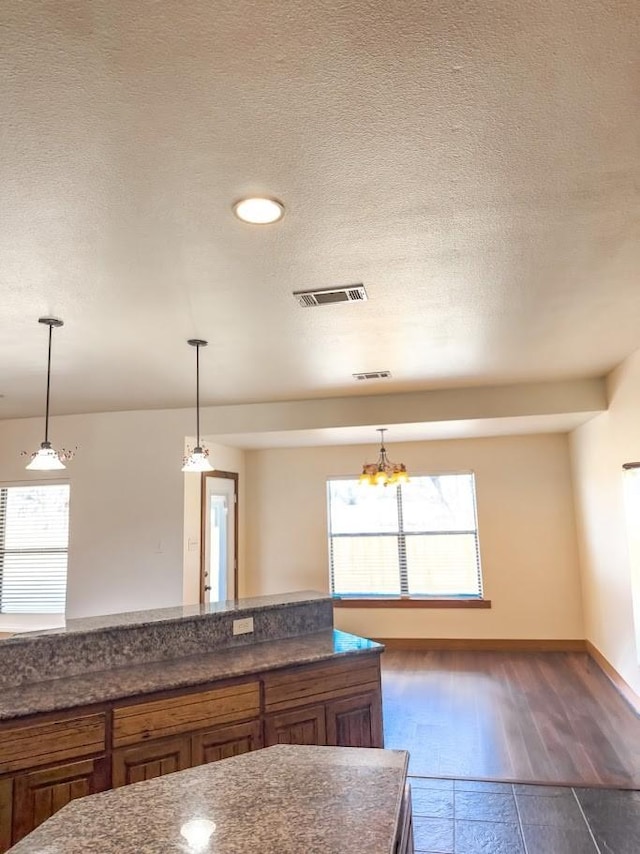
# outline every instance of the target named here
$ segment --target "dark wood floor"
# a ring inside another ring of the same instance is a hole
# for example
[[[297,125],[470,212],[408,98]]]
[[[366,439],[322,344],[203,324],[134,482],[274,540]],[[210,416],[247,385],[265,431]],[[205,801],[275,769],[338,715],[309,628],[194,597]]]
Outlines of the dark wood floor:
[[[516,653],[443,651],[423,652],[388,651],[382,656],[385,747],[407,749],[411,752],[410,774],[421,776],[469,778],[574,785],[602,785],[640,789],[640,720],[586,653]]]

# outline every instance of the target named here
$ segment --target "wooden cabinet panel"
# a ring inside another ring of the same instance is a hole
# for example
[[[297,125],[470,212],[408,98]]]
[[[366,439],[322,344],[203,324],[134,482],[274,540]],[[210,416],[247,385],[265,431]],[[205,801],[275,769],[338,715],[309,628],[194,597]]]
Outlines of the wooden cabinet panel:
[[[11,846],[12,816],[13,792],[13,781],[9,779],[0,780],[0,853],[5,851]]]
[[[190,744],[189,737],[153,742],[136,747],[122,749],[114,751],[112,758],[112,784],[113,788],[150,779],[190,767]]]
[[[360,692],[380,690],[380,673],[379,656],[365,655],[356,658],[322,663],[268,673],[264,677],[265,699],[265,711],[273,712],[324,701],[354,693],[354,689]]]
[[[260,686],[257,680],[236,685],[143,703],[115,708],[113,718],[113,745],[117,747],[138,743],[147,739],[154,739],[247,719],[258,716],[260,709]]]
[[[327,741],[329,745],[359,747],[383,747],[382,719],[380,696],[377,692],[368,692],[357,696],[334,701],[327,704],[326,713]]]
[[[410,785],[407,783],[405,787],[405,791],[402,799],[398,829],[397,839],[394,847],[394,854],[415,854],[413,833],[412,814],[411,791]]]
[[[14,796],[13,841],[17,841],[75,798],[81,797],[106,789],[108,784],[105,758],[99,758],[63,765],[19,775],[14,778]]]
[[[287,712],[276,713],[267,717],[265,724],[265,740],[267,746],[281,743],[309,745],[327,745],[324,706],[320,705]]]
[[[192,736],[191,743],[191,765],[197,765],[212,762],[258,749],[263,746],[262,725],[260,721],[256,720],[228,727],[220,727],[210,731]]]
[[[4,728],[0,729],[0,766],[3,772],[21,770],[105,751],[105,715],[101,713],[85,716],[16,727]]]

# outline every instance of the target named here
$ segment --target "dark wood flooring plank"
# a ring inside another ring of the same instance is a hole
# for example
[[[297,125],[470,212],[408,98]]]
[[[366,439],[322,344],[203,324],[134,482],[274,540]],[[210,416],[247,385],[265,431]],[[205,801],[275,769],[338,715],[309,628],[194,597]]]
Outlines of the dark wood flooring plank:
[[[383,655],[383,692],[385,723],[385,747],[407,749],[411,752],[410,773],[420,776],[500,779],[553,784],[600,785],[640,788],[640,720],[585,653],[509,653],[436,650],[432,651],[389,651]]]

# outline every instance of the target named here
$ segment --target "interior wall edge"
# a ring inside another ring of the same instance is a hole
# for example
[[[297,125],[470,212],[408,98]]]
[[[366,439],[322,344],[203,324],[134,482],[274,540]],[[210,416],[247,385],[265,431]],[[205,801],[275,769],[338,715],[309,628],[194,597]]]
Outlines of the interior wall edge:
[[[620,694],[628,703],[636,714],[640,717],[640,697],[595,645],[590,640],[585,640],[586,651],[600,669],[611,682]]]

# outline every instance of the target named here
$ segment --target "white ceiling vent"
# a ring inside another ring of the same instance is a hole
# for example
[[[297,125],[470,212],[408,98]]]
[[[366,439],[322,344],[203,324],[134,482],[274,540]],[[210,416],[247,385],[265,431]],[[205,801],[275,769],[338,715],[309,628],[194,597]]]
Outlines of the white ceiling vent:
[[[391,378],[391,372],[387,370],[380,371],[366,372],[356,373],[352,374],[353,378],[359,381]]]
[[[293,295],[303,307],[309,307],[337,303],[353,301],[355,302],[368,300],[365,288],[362,284],[357,284],[340,288],[332,288],[319,290],[301,291],[294,292]]]

